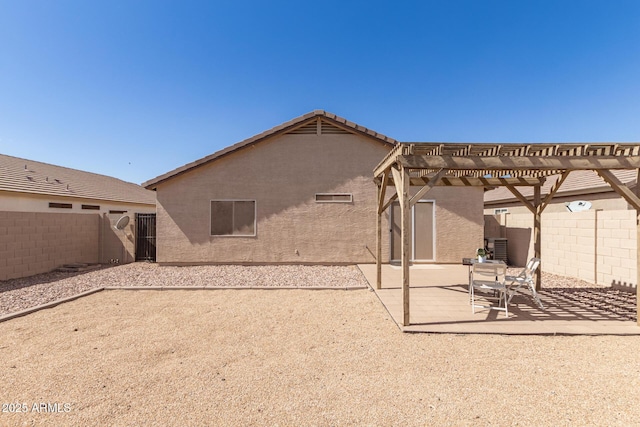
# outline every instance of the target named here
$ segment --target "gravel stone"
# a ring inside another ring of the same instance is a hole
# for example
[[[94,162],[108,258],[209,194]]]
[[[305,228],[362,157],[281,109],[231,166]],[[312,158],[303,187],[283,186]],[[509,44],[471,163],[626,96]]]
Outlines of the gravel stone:
[[[92,289],[106,287],[186,287],[273,288],[277,287],[294,288],[339,288],[368,287],[367,281],[356,266],[315,266],[293,265],[256,266],[222,265],[175,267],[142,262],[123,265],[105,267],[81,273],[54,272],[0,282],[0,316],[19,311],[75,295]]]

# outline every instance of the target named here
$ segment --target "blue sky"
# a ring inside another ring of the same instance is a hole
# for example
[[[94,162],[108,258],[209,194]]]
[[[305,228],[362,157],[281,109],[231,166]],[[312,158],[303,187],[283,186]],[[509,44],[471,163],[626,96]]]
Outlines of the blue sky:
[[[402,141],[501,142],[640,142],[640,0],[386,1],[168,1],[0,0],[0,153],[109,175],[138,184],[310,111],[321,108]]]

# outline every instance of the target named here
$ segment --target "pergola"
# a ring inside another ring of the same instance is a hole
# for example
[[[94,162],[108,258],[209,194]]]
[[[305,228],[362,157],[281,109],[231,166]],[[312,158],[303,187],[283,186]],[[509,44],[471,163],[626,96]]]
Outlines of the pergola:
[[[400,143],[380,163],[374,170],[374,180],[378,187],[377,232],[377,289],[381,289],[382,223],[382,214],[395,200],[399,201],[401,217],[401,246],[403,325],[410,325],[409,230],[410,212],[412,207],[435,186],[478,186],[486,189],[501,186],[508,188],[533,214],[534,236],[534,256],[541,259],[541,215],[570,172],[576,170],[593,170],[636,210],[638,242],[640,239],[640,185],[635,185],[635,193],[617,179],[611,171],[618,169],[636,169],[640,179],[640,143],[551,144],[480,144],[441,143]],[[549,175],[561,175],[543,200],[540,187]],[[533,204],[517,190],[521,186],[534,186]],[[386,199],[386,188],[392,184],[396,191],[390,198]],[[638,284],[640,281],[640,250],[638,250],[637,263]],[[537,289],[541,286],[539,268],[536,280]],[[410,186],[419,187],[413,196],[410,192]],[[636,287],[640,298],[640,286]]]

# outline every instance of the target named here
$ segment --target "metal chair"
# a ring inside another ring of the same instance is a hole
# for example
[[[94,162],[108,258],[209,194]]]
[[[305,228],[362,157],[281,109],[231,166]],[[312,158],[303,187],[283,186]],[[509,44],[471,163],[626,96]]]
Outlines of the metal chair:
[[[509,317],[508,306],[509,301],[506,283],[506,264],[501,263],[474,263],[471,268],[470,286],[469,287],[472,309],[472,313],[475,313],[475,308],[481,308],[505,311],[505,317]],[[498,298],[498,305],[480,305],[476,304],[476,290],[493,292],[493,296]]]
[[[513,297],[517,292],[521,292],[523,288],[527,288],[531,294],[532,298],[539,308],[544,310],[544,306],[535,288],[534,274],[539,267],[541,262],[540,258],[536,258],[534,257],[529,260],[525,268],[516,276],[506,276],[506,281],[509,295],[507,301],[510,302]]]

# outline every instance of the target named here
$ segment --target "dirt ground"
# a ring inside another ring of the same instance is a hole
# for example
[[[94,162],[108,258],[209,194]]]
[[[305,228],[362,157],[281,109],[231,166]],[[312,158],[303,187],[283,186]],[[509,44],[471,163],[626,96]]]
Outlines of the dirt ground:
[[[306,425],[407,425],[637,425],[640,415],[640,337],[558,337],[401,334],[371,290],[218,290],[142,291],[105,291],[0,324],[0,393],[2,406],[0,425],[128,426],[255,425],[275,426]]]

